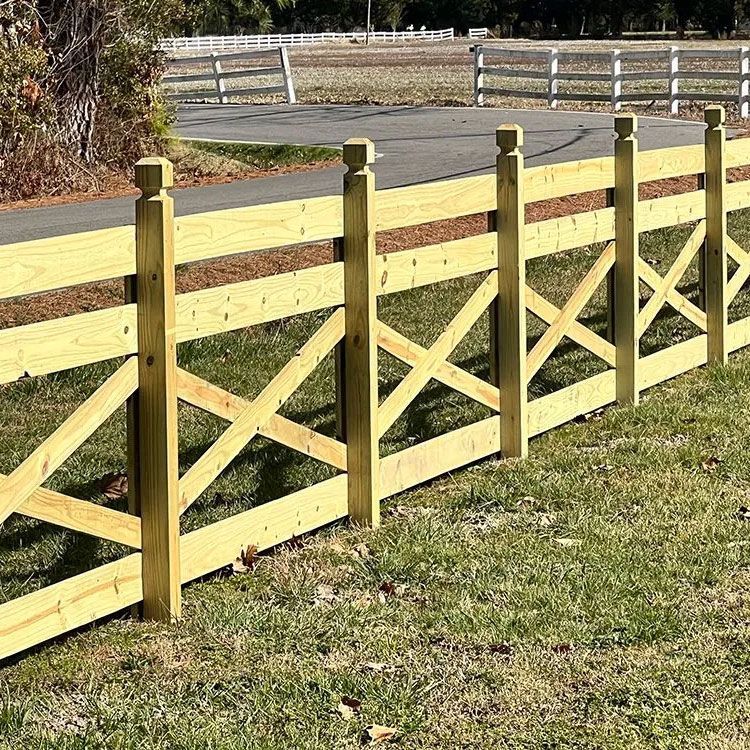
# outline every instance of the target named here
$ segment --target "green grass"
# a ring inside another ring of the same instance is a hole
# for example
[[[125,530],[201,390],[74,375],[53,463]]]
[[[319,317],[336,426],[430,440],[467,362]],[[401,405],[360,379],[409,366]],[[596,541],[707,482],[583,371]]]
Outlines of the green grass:
[[[236,161],[242,164],[260,169],[268,169],[277,167],[326,161],[340,160],[342,152],[338,149],[315,146],[279,144],[266,144],[179,139],[181,144],[193,149]]]
[[[737,511],[750,503],[750,470],[744,449],[750,439],[750,353],[738,353],[727,367],[702,368],[649,391],[638,408],[610,409],[532,440],[529,461],[487,461],[386,502],[383,527],[375,532],[339,524],[262,557],[253,573],[233,576],[226,571],[184,588],[184,618],[175,628],[117,618],[45,646],[0,669],[0,748],[264,750],[274,748],[356,748],[368,723],[395,726],[397,748],[599,748],[750,748],[750,598],[750,525]],[[254,396],[326,316],[322,312],[181,346],[180,365],[246,396]],[[0,530],[0,600],[6,600],[125,553],[119,547],[15,517]],[[260,439],[253,442],[183,518],[184,530],[198,527],[329,476],[328,469]],[[115,367],[105,364],[19,383],[3,391],[0,470],[9,471]],[[421,344],[430,343],[479,282],[475,277],[381,299],[380,317]],[[382,451],[388,453],[487,415],[483,408],[433,383],[383,440]],[[124,414],[117,414],[56,473],[48,485],[103,503],[97,478],[125,466]],[[333,362],[328,357],[281,412],[333,435]],[[530,263],[529,283],[560,305],[601,250],[597,247]],[[564,343],[531,384],[535,398],[602,369],[592,357]],[[183,470],[221,433],[221,422],[184,407],[180,416]],[[663,275],[690,231],[689,227],[645,235],[642,252]],[[487,319],[485,315],[450,359],[487,378]],[[697,333],[665,310],[642,344],[646,354]],[[406,369],[383,354],[380,377],[381,399],[393,388]],[[605,329],[601,292],[580,318],[596,330]],[[750,245],[746,216],[735,215],[729,231],[741,244]],[[361,713],[347,720],[336,709],[343,696],[362,701]],[[696,300],[697,269],[692,266],[679,288]],[[745,291],[732,310],[733,318],[750,314],[750,296]],[[544,328],[530,322],[531,342]]]

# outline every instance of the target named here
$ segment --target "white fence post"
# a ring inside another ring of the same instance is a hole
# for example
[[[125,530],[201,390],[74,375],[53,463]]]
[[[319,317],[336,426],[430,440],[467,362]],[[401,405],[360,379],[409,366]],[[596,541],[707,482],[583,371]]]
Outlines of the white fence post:
[[[611,105],[614,111],[620,111],[622,104],[622,69],[622,64],[619,49],[613,49],[611,55]]]
[[[557,48],[550,48],[548,54],[547,70],[548,76],[548,106],[552,109],[556,109],[558,104],[557,96],[558,86],[558,82],[559,52]]]
[[[740,118],[748,118],[750,115],[750,48],[746,47],[740,47],[739,52],[739,82],[738,101]]]
[[[220,104],[227,104],[229,100],[226,94],[225,87],[225,83],[222,74],[222,69],[220,60],[215,52],[211,52],[210,55],[212,68],[218,100]]]
[[[669,63],[669,113],[676,116],[679,112],[679,100],[678,96],[679,88],[679,48],[670,46]]]
[[[296,97],[288,54],[287,48],[283,46],[279,48],[283,80],[286,91],[287,101],[288,104],[296,104]]]
[[[474,54],[474,107],[482,107],[484,103],[484,96],[483,92],[484,82],[484,75],[483,71],[484,63],[483,45],[477,45],[473,48]]]

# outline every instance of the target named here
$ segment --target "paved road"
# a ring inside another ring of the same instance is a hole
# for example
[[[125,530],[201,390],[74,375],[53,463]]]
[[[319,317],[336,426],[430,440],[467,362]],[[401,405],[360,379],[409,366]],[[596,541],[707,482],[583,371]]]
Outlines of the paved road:
[[[493,170],[496,151],[493,132],[499,123],[514,122],[524,126],[526,162],[530,165],[586,158],[612,153],[613,117],[601,114],[524,110],[401,107],[245,105],[185,105],[179,109],[177,132],[187,137],[260,142],[339,146],[350,136],[370,137],[375,143],[378,156],[374,169],[379,187],[390,187],[474,175]],[[340,191],[343,168],[334,167],[321,170],[247,180],[234,183],[173,191],[178,215],[336,192]],[[0,213],[0,244],[133,222],[133,198],[119,198],[84,203]],[[702,141],[702,124],[654,118],[640,118],[640,144],[642,149],[697,143]]]

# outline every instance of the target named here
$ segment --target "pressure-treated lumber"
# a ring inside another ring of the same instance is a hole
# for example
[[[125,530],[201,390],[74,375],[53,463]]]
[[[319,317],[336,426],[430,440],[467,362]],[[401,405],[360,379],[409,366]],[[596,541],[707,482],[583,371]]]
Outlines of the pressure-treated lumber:
[[[342,470],[346,471],[346,445],[340,442],[294,422],[278,414],[274,414],[259,430],[260,435]],[[235,421],[250,404],[247,400],[178,367],[177,379],[179,400],[231,422]]]
[[[600,242],[608,242],[615,237],[615,212],[613,206],[588,212],[579,213],[526,224],[525,229],[526,259],[531,259]]]
[[[602,190],[614,185],[614,160],[612,156],[611,156],[532,167],[525,170],[524,184],[525,200],[529,203],[578,193]]]
[[[615,259],[615,250],[614,243],[609,243],[603,252],[576,288],[571,296],[532,349],[527,358],[527,379],[531,380],[551,354],[556,347],[568,333],[569,329],[613,266]]]
[[[516,125],[503,125],[496,131],[496,141],[499,151],[496,162],[498,267],[497,274],[497,319],[495,325],[497,340],[495,350],[499,358],[496,366],[501,406],[501,450],[504,457],[525,457],[528,451],[527,382],[527,360],[526,341],[527,335],[525,298],[526,292],[525,221],[523,130]]]
[[[637,404],[639,400],[638,362],[639,358],[638,322],[639,304],[639,284],[638,261],[639,257],[638,162],[637,119],[635,115],[622,115],[615,118],[617,137],[615,144],[615,208],[616,222],[615,243],[616,251],[615,274],[615,331],[617,400],[622,404]]]
[[[84,533],[138,549],[141,547],[141,523],[140,518],[86,501],[71,497],[62,493],[40,487],[33,492],[15,512],[75,531]],[[0,474],[0,482],[6,479],[5,475]]]
[[[271,249],[287,245],[318,242],[342,235],[342,200],[340,196],[327,196],[210,212],[179,217],[175,221],[175,263],[181,264],[253,251]]]
[[[430,348],[426,350],[403,379],[381,404],[378,413],[378,432],[380,437],[385,434],[434,375],[437,369],[447,358],[466,335],[497,294],[497,272],[493,272],[486,278],[447,326]]]
[[[345,433],[347,442],[348,490],[349,515],[354,522],[377,527],[380,521],[379,473],[377,307],[375,272],[375,249],[376,212],[375,176],[370,168],[375,158],[374,144],[367,139],[350,139],[344,145],[344,162],[348,171],[344,174],[343,197],[344,225],[343,237],[346,323],[344,350]]]
[[[727,234],[725,240],[728,254],[737,262],[738,267],[727,283],[725,294],[727,305],[731,303],[737,295],[750,276],[750,255],[742,248]]]
[[[114,613],[136,603],[142,598],[141,579],[141,553],[134,553],[121,559],[86,572],[0,605],[0,659],[16,654],[41,642]]]
[[[639,228],[640,233],[700,220],[706,218],[705,207],[705,190],[696,190],[691,192],[665,196],[641,201],[638,208]]]
[[[498,388],[453,364],[445,360],[432,372],[432,377],[453,389],[494,410],[499,412],[499,393]],[[413,367],[423,360],[428,350],[412,341],[381,321],[379,321],[378,344],[382,349],[403,362]]]
[[[140,160],[136,166],[136,183],[142,193],[136,202],[136,275],[138,322],[138,367],[139,387],[137,401],[138,468],[136,493],[142,521],[143,613],[146,618],[167,622],[179,618],[181,613],[179,545],[178,483],[179,475],[176,366],[174,236],[174,204],[167,191],[173,184],[172,164],[165,159],[154,157]]]
[[[135,242],[134,227],[130,225],[16,243],[0,246],[0,267],[4,268],[0,282],[0,298],[8,298],[119,277],[135,272]]]
[[[706,331],[706,314],[692,302],[674,288],[667,292],[665,301],[679,313],[702,330]],[[663,279],[643,258],[639,258],[639,274],[641,279],[645,283],[654,291],[661,289],[663,285]]]
[[[0,383],[12,382],[20,378],[43,375],[135,353],[137,344],[136,305],[124,305],[0,330]]]
[[[705,168],[705,155],[703,146],[699,144],[691,146],[686,145],[645,151],[639,154],[638,167],[638,182],[645,182],[703,173]]]
[[[572,341],[584,347],[614,368],[616,362],[616,351],[614,345],[603,338],[576,320],[573,320],[568,327],[565,335]],[[551,325],[559,318],[561,310],[547,300],[537,292],[527,285],[526,290],[526,302],[527,310],[532,313],[545,323]]]
[[[127,398],[137,387],[137,364],[135,360],[129,360],[122,366],[101,386],[59,427],[14,470],[0,482],[0,523],[22,506],[51,474],[64,463]]]
[[[184,583],[218,569],[233,562],[243,549],[254,546],[259,550],[264,550],[345,517],[347,513],[347,476],[342,474],[312,486],[189,533],[183,536],[181,542],[181,576]]]
[[[500,452],[500,416],[492,416],[471,425],[457,429],[385,457],[381,461],[381,498],[385,498],[453,470]]]
[[[655,290],[639,314],[638,321],[638,335],[642,336],[651,324],[667,299],[675,290],[677,284],[683,276],[689,265],[701,247],[706,235],[706,223],[703,219],[695,228],[662,281],[661,285]]]
[[[495,206],[494,181],[490,175],[463,178],[389,189],[378,191],[378,205],[376,215],[376,231],[382,231],[442,220],[494,210]]]
[[[214,335],[343,304],[344,298],[344,274],[343,263],[330,263],[290,272],[198,290],[178,295],[176,301],[176,330],[178,342]]]
[[[344,309],[339,307],[278,373],[252,402],[248,404],[219,438],[188,470],[179,480],[179,511],[184,512],[219,475],[287,400],[344,335]]]
[[[484,271],[489,271],[495,268],[497,263],[497,241],[493,232],[483,234],[423,247],[377,255],[375,263],[376,291],[378,295],[389,294],[449,280]]]
[[[726,137],[724,122],[725,116],[723,107],[713,106],[705,109],[706,130],[705,135],[705,159],[706,235],[705,262],[705,295],[708,341],[708,361],[725,364],[728,360],[727,330],[728,322],[728,304],[726,294],[727,281],[726,212],[724,197],[726,178],[725,158],[724,154]]]

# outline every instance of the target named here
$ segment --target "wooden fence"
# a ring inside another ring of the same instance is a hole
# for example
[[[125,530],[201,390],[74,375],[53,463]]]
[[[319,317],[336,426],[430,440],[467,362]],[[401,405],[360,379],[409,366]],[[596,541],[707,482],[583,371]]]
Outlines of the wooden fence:
[[[750,48],[720,49],[682,49],[675,47],[660,50],[562,51],[555,48],[545,49],[500,48],[478,45],[474,47],[474,105],[483,106],[486,95],[540,99],[555,109],[560,101],[590,101],[610,104],[618,112],[626,102],[664,102],[668,111],[675,115],[679,113],[680,102],[694,101],[736,103],[741,117],[750,117]],[[706,82],[704,90],[683,88],[685,82]],[[513,86],[515,80],[524,81],[524,86]],[[690,67],[691,63],[703,64],[703,68]],[[573,88],[586,83],[585,90]]]
[[[353,41],[363,43],[366,39],[366,32],[333,32],[254,35],[179,37],[161,39],[158,46],[165,51],[174,53],[185,50],[194,50],[261,49],[268,47],[287,46],[299,46],[317,44],[349,42]],[[454,38],[455,34],[453,27],[439,30],[385,31],[371,31],[369,37],[370,41],[391,43],[417,40],[432,41],[449,40]]]
[[[197,66],[208,70],[197,73],[182,73],[165,75],[162,79],[163,85],[170,87],[179,86],[167,93],[168,98],[180,101],[214,98],[221,104],[228,104],[231,97],[283,93],[288,104],[296,104],[296,97],[291,68],[286,47],[279,48],[226,54],[219,55],[213,52],[208,55],[175,59],[170,60],[170,67],[178,66],[180,68]],[[231,70],[225,70],[221,63],[253,60],[278,58],[278,64],[262,67],[242,65],[236,66]],[[229,82],[256,78],[279,77],[281,83],[268,85],[242,86],[238,88],[232,88]],[[211,89],[181,88],[180,84],[210,82]]]
[[[635,116],[618,116],[614,156],[525,169],[521,128],[509,124],[498,128],[497,174],[383,190],[375,190],[373,143],[363,139],[346,142],[343,194],[173,218],[171,165],[163,159],[145,159],[137,165],[136,225],[0,246],[0,297],[5,299],[123,277],[129,294],[124,305],[0,330],[0,384],[123,357],[121,367],[0,483],[0,523],[15,513],[126,545],[133,550],[127,556],[0,605],[0,658],[143,601],[144,616],[163,620],[180,616],[181,585],[231,563],[246,545],[262,550],[344,517],[377,526],[382,499],[487,456],[525,456],[529,438],[613,402],[636,404],[642,390],[708,362],[725,362],[729,353],[750,343],[750,317],[728,324],[728,307],[750,276],[750,254],[727,235],[726,212],[750,207],[750,181],[727,183],[726,169],[750,163],[750,140],[726,141],[722,108],[708,108],[705,144],[639,153]],[[176,344],[325,309],[325,322],[250,402],[177,366]],[[332,478],[180,536],[179,518],[257,434],[279,442],[336,469]],[[42,484],[122,403],[127,403],[131,515],[49,490]],[[332,241],[338,253],[333,262],[279,275],[175,294],[175,266],[295,244]],[[474,292],[429,348],[424,348],[378,319],[378,297],[472,275],[481,275]],[[489,408],[494,415],[381,458],[378,442],[432,378]],[[328,352],[339,351],[336,393],[342,417],[339,438],[327,437],[277,413]],[[559,308],[526,283],[526,262],[599,243],[605,247],[566,303]],[[376,256],[375,233],[485,212],[492,218],[486,234]],[[607,370],[530,401],[526,385],[565,336],[606,362]],[[226,432],[181,476],[177,476],[178,399],[228,421]],[[695,227],[671,268],[662,276],[639,253],[639,233],[684,223]],[[450,355],[475,322],[490,310],[490,380],[486,381],[451,363]],[[665,304],[697,325],[701,334],[645,356],[639,354],[639,341]],[[525,205],[584,191],[608,191],[609,206],[536,222],[525,220]],[[577,319],[593,292],[607,277],[613,336],[602,337]],[[378,349],[408,364],[410,371],[381,403],[378,394]],[[699,189],[639,201],[639,183],[697,174]],[[697,306],[678,291],[679,280],[696,254],[704,257],[704,303]],[[527,352],[526,312],[550,325]],[[640,282],[654,290],[647,304],[639,308]],[[728,256],[738,265],[728,278]]]

